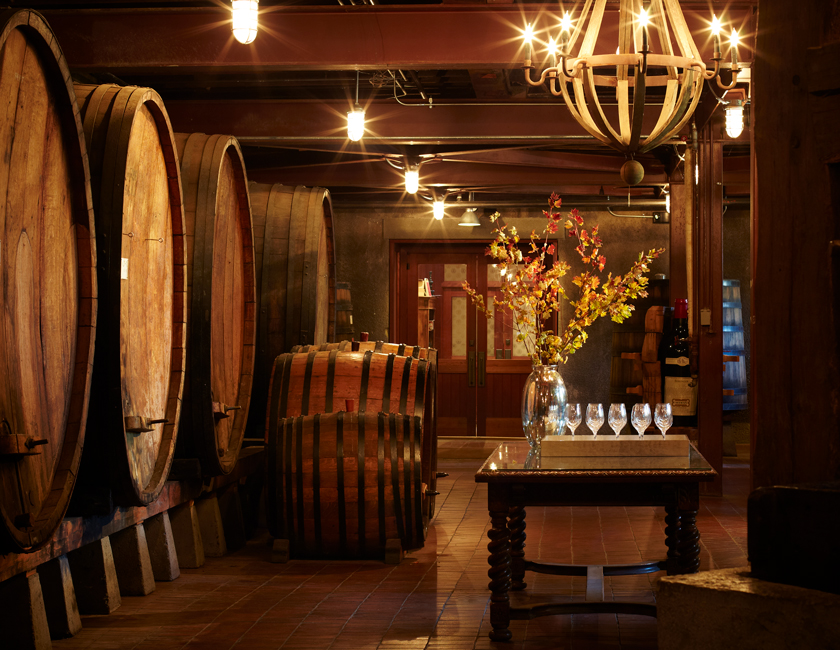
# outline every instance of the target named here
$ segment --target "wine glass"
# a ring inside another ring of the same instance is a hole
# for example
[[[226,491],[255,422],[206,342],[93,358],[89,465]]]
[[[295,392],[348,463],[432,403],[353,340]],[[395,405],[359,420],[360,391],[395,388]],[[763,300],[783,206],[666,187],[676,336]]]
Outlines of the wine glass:
[[[565,410],[565,414],[567,425],[571,432],[571,435],[574,436],[576,428],[582,423],[582,414],[580,404],[567,403]]]
[[[649,404],[645,403],[639,403],[633,405],[631,412],[631,423],[641,438],[644,434],[644,432],[651,423],[651,413]]]
[[[604,412],[602,404],[598,403],[590,403],[587,407],[585,420],[587,425],[592,432],[593,436],[597,436],[597,432],[602,426],[604,422]]]
[[[614,403],[610,405],[608,415],[608,424],[618,437],[621,431],[627,423],[627,415],[626,408],[624,403]]]
[[[667,431],[671,426],[673,422],[672,412],[670,403],[659,403],[655,405],[654,414],[654,421],[664,437]]]

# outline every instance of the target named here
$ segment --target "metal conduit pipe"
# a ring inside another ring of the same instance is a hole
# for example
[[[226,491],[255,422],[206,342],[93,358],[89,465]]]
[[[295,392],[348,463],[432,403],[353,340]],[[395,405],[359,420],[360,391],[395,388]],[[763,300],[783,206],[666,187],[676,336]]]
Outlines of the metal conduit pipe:
[[[544,208],[546,204],[544,200],[528,200],[524,201],[506,200],[493,201],[489,200],[474,200],[472,201],[458,201],[457,206],[465,208],[469,207],[503,209],[501,208],[528,208],[535,207]],[[622,200],[611,200],[603,198],[583,197],[576,198],[572,196],[563,198],[562,210],[574,207],[606,210],[612,212],[611,208],[622,210]],[[334,205],[346,208],[378,207],[387,208],[398,206],[402,208],[423,208],[428,207],[421,203],[411,204],[399,200],[389,201],[357,201],[350,199],[344,199],[334,193],[332,197]],[[639,211],[665,211],[666,199],[651,199],[641,198],[632,200],[630,208]],[[746,197],[724,198],[724,206],[733,206],[746,207],[750,205],[750,199]],[[619,217],[634,215],[614,214]],[[636,215],[645,217],[650,219],[650,215]]]

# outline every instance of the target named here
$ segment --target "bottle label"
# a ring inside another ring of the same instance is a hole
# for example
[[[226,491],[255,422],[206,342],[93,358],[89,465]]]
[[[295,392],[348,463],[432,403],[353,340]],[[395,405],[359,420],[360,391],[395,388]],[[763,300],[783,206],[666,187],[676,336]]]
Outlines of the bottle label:
[[[673,416],[693,416],[696,414],[697,398],[696,385],[691,384],[695,381],[690,377],[665,377],[664,390],[664,399],[671,404],[672,412]]]
[[[689,361],[688,357],[683,356],[676,358],[666,358],[665,361],[666,365],[675,365],[683,367],[689,365]]]

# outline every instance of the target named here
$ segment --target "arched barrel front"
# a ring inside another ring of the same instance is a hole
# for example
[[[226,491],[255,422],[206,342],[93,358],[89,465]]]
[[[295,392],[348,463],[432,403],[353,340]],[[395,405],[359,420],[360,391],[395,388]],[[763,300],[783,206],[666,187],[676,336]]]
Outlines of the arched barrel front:
[[[248,415],[253,376],[256,333],[256,288],[252,223],[244,161],[237,141],[230,135],[176,134],[184,197],[187,263],[187,306],[188,312],[187,371],[176,455],[180,458],[199,458],[203,475],[229,474],[236,465]]]
[[[99,330],[96,349],[89,429],[90,443],[86,449],[81,479],[87,484],[101,482],[103,475],[108,473],[115,503],[122,505],[145,505],[157,498],[168,476],[177,436],[185,368],[186,298],[184,215],[178,162],[172,130],[162,100],[153,89],[110,85],[76,85],[89,152],[96,224],[100,295]]]
[[[48,541],[64,516],[73,489],[85,437],[94,350],[97,293],[94,230],[88,162],[82,127],[66,61],[45,19],[33,10],[0,12],[0,97],[4,107],[0,119],[0,260],[3,317],[0,321],[0,539],[5,550],[32,551]]]

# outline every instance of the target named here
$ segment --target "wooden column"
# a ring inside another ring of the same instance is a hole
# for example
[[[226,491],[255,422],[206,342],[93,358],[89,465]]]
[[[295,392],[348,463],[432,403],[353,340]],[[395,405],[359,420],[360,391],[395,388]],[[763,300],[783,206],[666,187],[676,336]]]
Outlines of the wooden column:
[[[752,118],[755,141],[758,222],[753,293],[753,341],[755,454],[753,458],[754,487],[838,479],[840,475],[840,357],[838,353],[840,258],[831,242],[840,240],[840,175],[831,173],[840,158],[840,77],[838,73],[840,4],[821,0],[802,0],[793,12],[787,3],[760,0]]]
[[[722,143],[717,137],[717,129],[707,124],[699,135],[699,181],[697,191],[697,204],[698,214],[695,231],[696,238],[692,244],[697,272],[691,318],[694,323],[694,335],[698,345],[699,368],[698,420],[700,451],[719,473],[715,482],[702,484],[704,494],[722,495],[723,436],[722,429],[723,384],[722,365],[723,347],[722,338],[722,282],[723,278],[722,241],[722,174],[723,166]]]

